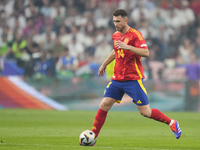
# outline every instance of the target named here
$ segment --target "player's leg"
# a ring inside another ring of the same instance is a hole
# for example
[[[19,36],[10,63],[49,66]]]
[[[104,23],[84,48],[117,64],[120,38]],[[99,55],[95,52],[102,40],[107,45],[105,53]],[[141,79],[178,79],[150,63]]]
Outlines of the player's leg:
[[[174,134],[177,139],[179,139],[181,136],[182,132],[179,126],[179,125],[178,121],[171,119],[159,110],[154,108],[152,110],[149,105],[145,105],[141,106],[137,105],[138,109],[143,116],[153,119],[157,121],[162,122],[170,126],[170,127]]]
[[[113,105],[116,101],[120,101],[124,94],[120,87],[120,83],[119,83],[116,81],[111,81],[106,88],[105,92],[104,93],[103,99],[96,114],[93,125],[92,130],[96,135],[96,137],[97,137],[106,119],[107,115],[108,112]]]
[[[106,119],[107,115],[108,112],[114,103],[115,103],[116,99],[111,98],[109,97],[105,97],[102,101],[98,110],[95,117],[93,125],[92,130],[96,135],[96,137],[97,137]]]
[[[109,111],[110,109],[116,101],[116,99],[110,97],[106,97],[104,98],[103,98],[102,102],[100,104],[99,109],[106,111]]]
[[[144,115],[142,116],[150,118],[152,111],[149,105],[150,104],[146,105],[139,105],[141,106],[137,105],[137,107],[141,115]]]
[[[138,111],[139,109],[140,114],[144,116],[158,121],[161,122],[165,123],[169,125],[171,121],[171,119],[163,113],[157,109],[151,109],[149,105],[149,104],[147,105],[137,105]]]
[[[171,119],[159,110],[157,109],[151,109],[149,105],[148,97],[147,96],[147,92],[142,79],[135,81],[131,81],[131,84],[128,84],[135,87],[128,87],[125,91],[129,96],[133,98],[133,100],[137,106],[137,107],[141,114],[142,115],[146,117],[150,118],[163,123],[168,124],[174,133],[177,139],[180,138],[181,135],[181,131],[177,121],[172,119]]]

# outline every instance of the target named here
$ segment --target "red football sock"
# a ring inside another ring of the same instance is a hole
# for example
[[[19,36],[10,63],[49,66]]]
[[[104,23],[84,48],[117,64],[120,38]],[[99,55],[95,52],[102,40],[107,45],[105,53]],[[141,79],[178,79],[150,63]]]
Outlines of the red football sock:
[[[106,119],[106,118],[108,111],[105,111],[99,108],[95,117],[92,129],[92,131],[96,134],[96,138],[97,137]]]
[[[152,113],[150,117],[151,118],[160,122],[161,122],[165,123],[169,125],[169,124],[171,121],[172,120],[160,111],[161,110],[155,109],[151,109],[152,111]]]

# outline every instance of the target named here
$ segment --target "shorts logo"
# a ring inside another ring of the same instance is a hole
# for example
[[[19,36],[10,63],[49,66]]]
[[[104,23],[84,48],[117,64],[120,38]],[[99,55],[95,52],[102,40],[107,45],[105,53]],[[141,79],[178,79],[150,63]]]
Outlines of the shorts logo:
[[[139,100],[138,99],[137,104],[141,104],[143,103]]]

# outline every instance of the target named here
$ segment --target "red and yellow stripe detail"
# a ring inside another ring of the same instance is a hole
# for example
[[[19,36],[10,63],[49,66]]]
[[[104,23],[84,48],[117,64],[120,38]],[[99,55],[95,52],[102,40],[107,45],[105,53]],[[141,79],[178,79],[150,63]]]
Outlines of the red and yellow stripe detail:
[[[132,28],[128,31],[130,32],[134,32],[138,37],[141,42],[143,39],[143,38],[139,31],[136,30]]]

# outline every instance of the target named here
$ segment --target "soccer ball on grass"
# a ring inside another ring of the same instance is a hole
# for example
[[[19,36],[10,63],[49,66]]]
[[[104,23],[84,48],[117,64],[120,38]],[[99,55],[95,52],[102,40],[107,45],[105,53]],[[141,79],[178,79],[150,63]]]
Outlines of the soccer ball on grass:
[[[79,145],[86,146],[93,146],[96,142],[97,139],[95,133],[94,132],[89,130],[87,130],[83,131],[80,135],[79,140]]]

